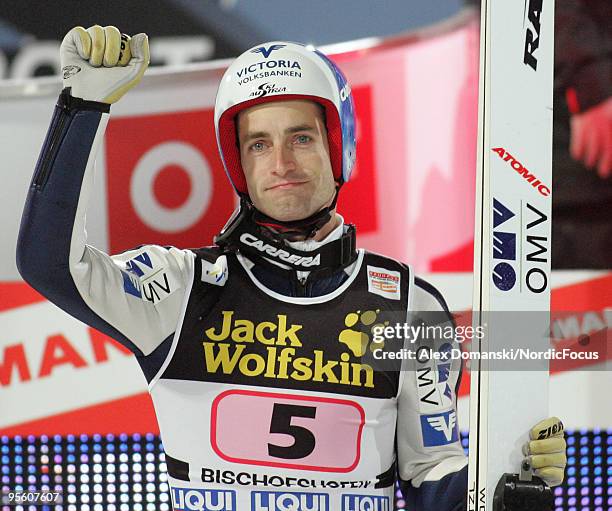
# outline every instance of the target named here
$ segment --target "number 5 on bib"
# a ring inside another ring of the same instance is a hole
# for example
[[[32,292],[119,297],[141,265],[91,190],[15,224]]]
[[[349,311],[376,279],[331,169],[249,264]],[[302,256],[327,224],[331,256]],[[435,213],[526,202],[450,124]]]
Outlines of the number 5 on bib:
[[[213,402],[211,420],[211,444],[216,453],[224,460],[235,463],[340,473],[352,471],[359,462],[362,431],[365,423],[365,412],[359,404],[348,400],[242,390],[230,390],[219,395]]]

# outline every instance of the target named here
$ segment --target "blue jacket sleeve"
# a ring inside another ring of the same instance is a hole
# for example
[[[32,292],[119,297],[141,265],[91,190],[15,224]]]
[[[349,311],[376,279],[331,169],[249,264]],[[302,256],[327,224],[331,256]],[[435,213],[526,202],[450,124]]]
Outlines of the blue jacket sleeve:
[[[399,475],[403,492],[408,504],[407,509],[418,511],[457,511],[465,509],[467,497],[467,461],[460,439],[456,397],[461,375],[461,360],[432,357],[406,361],[402,371],[400,391],[398,397],[398,413],[396,433]],[[453,319],[441,294],[426,281],[416,278],[413,287],[413,298],[409,316],[410,320],[425,325],[454,325]],[[438,336],[430,338],[426,337],[417,340],[412,349],[449,355],[454,346],[449,340]]]
[[[66,90],[60,97],[32,179],[22,218],[17,247],[17,266],[24,280],[55,304],[73,316],[110,336],[130,349],[137,355],[150,355],[175,332],[186,291],[192,279],[194,254],[189,251],[150,245],[112,257],[86,244],[85,218],[89,192],[93,185],[95,155],[103,137],[108,117],[109,105],[75,99]],[[149,291],[154,284],[154,279],[164,277],[164,293],[152,295]]]
[[[407,509],[424,510],[465,511],[467,506],[467,481],[468,465],[456,472],[448,474],[437,481],[426,481],[421,484],[419,488],[415,488],[408,482],[402,482],[401,489],[405,499]]]
[[[24,280],[51,301],[70,314],[119,340],[135,352],[140,352],[132,343],[87,307],[70,275],[69,262],[72,233],[84,175],[98,133],[104,117],[109,111],[110,106],[101,103],[87,102],[73,98],[65,90],[60,97],[54,111],[49,130],[42,147],[28,193],[21,221],[17,245],[17,267]]]

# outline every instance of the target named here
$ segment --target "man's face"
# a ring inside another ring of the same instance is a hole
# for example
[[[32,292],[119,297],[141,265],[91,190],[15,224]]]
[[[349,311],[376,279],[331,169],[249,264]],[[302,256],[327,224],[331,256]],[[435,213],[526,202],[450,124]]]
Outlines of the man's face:
[[[270,217],[282,221],[303,220],[331,203],[335,192],[335,184],[330,159],[327,135],[322,110],[316,103],[305,100],[288,101],[266,103],[244,110],[238,116],[238,134],[242,167],[246,178],[249,195],[255,207]]]

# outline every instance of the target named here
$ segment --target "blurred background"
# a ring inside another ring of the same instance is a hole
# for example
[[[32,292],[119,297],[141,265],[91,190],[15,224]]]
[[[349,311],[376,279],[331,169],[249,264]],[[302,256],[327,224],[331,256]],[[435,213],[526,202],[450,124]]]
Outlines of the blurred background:
[[[127,33],[148,32],[154,70],[114,111],[98,166],[101,182],[88,217],[91,243],[112,253],[146,242],[191,246],[207,244],[233,209],[233,196],[216,155],[211,110],[216,86],[226,60],[263,41],[286,39],[324,46],[348,75],[357,103],[359,149],[354,181],[342,193],[341,212],[358,227],[360,245],[408,261],[442,290],[454,312],[471,307],[471,286],[478,60],[478,6],[457,0],[407,1],[159,0],[62,1],[2,0],[0,7],[0,126],[2,237],[6,242],[0,257],[0,446],[2,487],[60,485],[68,497],[63,510],[170,510],[164,456],[145,382],[133,357],[111,340],[65,315],[23,284],[14,265],[15,238],[26,190],[59,90],[59,44],[64,34],[75,25],[112,24]],[[560,342],[571,342],[585,334],[609,343],[612,300],[612,42],[608,1],[556,0],[552,262],[553,270],[553,309],[565,312],[557,324]],[[556,366],[551,377],[551,411],[562,417],[569,429],[568,469],[565,484],[556,490],[556,510],[612,509],[612,411],[605,393],[611,382],[607,372]],[[189,177],[170,153],[159,173],[154,195],[161,207],[146,222],[139,218],[128,192],[130,176],[140,157],[169,140],[181,140],[199,149],[207,163],[216,194],[195,223],[167,233],[155,228],[155,215],[181,207],[190,193]],[[466,448],[468,375],[464,375],[459,402],[459,416]],[[397,509],[406,509],[400,497]]]
[[[130,0],[126,2],[115,0],[89,4],[75,0],[39,2],[35,0],[3,0],[0,16],[0,46],[5,58],[0,57],[0,75],[4,78],[22,78],[58,72],[58,52],[51,49],[57,46],[63,34],[75,25],[118,24],[118,12],[121,20],[121,30],[127,33],[147,32],[152,43],[152,63],[169,65],[232,57],[261,42],[277,39],[292,40],[320,45],[354,40],[366,37],[391,35],[427,25],[456,14],[462,7],[461,0],[445,0],[437,2],[389,0],[378,2],[363,0],[331,2],[313,0],[306,3],[278,0],[256,1],[248,0]]]

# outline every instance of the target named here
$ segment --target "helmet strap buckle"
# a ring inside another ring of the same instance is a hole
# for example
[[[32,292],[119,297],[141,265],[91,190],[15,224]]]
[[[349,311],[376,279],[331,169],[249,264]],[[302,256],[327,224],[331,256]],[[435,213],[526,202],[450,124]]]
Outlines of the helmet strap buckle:
[[[315,271],[324,269],[337,270],[352,264],[357,257],[355,228],[351,224],[341,238],[324,244],[312,251],[305,251],[294,248],[287,242],[288,237],[305,231],[288,230],[281,234],[276,231],[277,221],[272,219],[274,224],[264,223],[256,220],[258,214],[265,216],[256,210],[249,200],[242,198],[239,208],[231,218],[214,241],[219,246],[230,252],[240,252],[252,258],[276,262],[283,267],[295,270],[306,271]],[[315,233],[320,227],[315,223],[308,226]],[[326,209],[335,207],[335,197],[333,203]],[[322,210],[330,219],[329,211]]]

